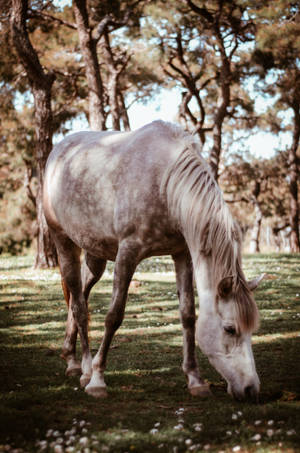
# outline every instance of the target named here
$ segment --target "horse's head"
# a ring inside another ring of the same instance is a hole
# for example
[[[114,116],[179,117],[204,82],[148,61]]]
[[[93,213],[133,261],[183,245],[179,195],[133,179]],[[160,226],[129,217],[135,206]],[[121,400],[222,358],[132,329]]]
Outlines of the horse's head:
[[[198,344],[216,370],[224,377],[228,385],[228,392],[238,400],[249,398],[256,401],[258,397],[260,384],[255,365],[251,344],[251,334],[257,325],[258,319],[257,308],[251,293],[258,285],[263,276],[236,288],[234,284],[234,280],[231,276],[222,279],[218,284],[215,293],[208,292],[200,294],[200,307],[196,333]]]

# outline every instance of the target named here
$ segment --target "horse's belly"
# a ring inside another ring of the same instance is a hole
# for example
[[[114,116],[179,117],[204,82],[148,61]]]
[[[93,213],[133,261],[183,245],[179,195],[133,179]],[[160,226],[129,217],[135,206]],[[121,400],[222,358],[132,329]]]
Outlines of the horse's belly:
[[[96,239],[90,238],[92,239],[85,238],[79,245],[83,249],[92,255],[106,260],[115,261],[118,249],[118,242],[114,238],[106,237],[108,238]]]
[[[65,233],[81,248],[94,256],[107,260],[115,261],[119,246],[123,241],[127,241],[132,244],[137,254],[137,260],[138,262],[146,258],[153,256],[176,254],[185,249],[185,242],[181,234],[178,232],[164,230],[159,228],[152,228],[152,225],[148,225],[148,228],[141,229],[137,226],[129,225],[123,225],[122,231],[117,232],[113,235],[100,229],[97,232],[89,230],[88,225],[84,228],[78,229],[74,227],[70,229],[70,224],[65,227]]]

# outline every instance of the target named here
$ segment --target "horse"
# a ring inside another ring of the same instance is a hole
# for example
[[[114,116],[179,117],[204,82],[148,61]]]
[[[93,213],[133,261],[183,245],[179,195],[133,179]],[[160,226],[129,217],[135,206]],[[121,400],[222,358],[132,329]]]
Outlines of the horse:
[[[183,370],[186,376],[188,390],[192,395],[209,396],[210,388],[200,375],[195,352],[195,340],[212,365],[226,379],[228,393],[238,400],[251,399],[257,400],[260,384],[251,347],[251,336],[258,325],[258,310],[252,294],[262,277],[247,282],[241,265],[241,233],[225,202],[221,191],[200,151],[200,147],[195,138],[178,125],[161,121],[155,121],[135,131],[93,131],[73,133],[55,146],[49,155],[45,169],[43,199],[44,213],[57,249],[64,291],[69,307],[62,355],[67,363],[66,375],[81,373],[80,383],[88,394],[100,398],[108,395],[104,376],[109,348],[115,333],[122,323],[129,286],[137,265],[144,259],[152,256],[171,255],[175,264],[176,281],[183,334]],[[102,277],[107,260],[115,261],[112,296],[109,309],[106,315],[104,333],[98,352],[92,360],[88,337],[88,298],[93,285]],[[78,332],[83,353],[81,363],[76,360],[76,342]],[[199,298],[199,314],[196,320],[194,296],[194,280]]]

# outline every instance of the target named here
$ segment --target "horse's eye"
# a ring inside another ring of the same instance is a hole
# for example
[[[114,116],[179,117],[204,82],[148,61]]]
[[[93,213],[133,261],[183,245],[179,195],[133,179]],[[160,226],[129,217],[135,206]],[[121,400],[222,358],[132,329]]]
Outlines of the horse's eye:
[[[236,330],[234,326],[226,326],[225,325],[224,330],[227,334],[232,336],[236,335]]]

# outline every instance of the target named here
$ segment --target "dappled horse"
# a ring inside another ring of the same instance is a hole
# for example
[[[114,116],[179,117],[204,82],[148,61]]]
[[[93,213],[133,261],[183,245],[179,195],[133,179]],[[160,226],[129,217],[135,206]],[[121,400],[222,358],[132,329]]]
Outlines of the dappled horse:
[[[81,132],[70,135],[54,147],[47,162],[44,185],[44,212],[58,251],[61,273],[69,306],[66,334],[63,349],[68,375],[80,371],[82,375],[80,380],[87,393],[97,397],[106,396],[104,376],[108,351],[113,337],[123,320],[128,288],[137,265],[142,260],[150,256],[170,254],[174,259],[183,333],[183,368],[190,392],[195,395],[207,395],[210,389],[199,374],[195,356],[195,335],[201,349],[215,368],[227,380],[229,393],[240,400],[249,396],[256,399],[259,391],[259,383],[251,347],[251,335],[258,322],[258,310],[251,293],[261,278],[247,283],[241,267],[241,247],[240,232],[225,203],[221,192],[199,150],[199,146],[193,137],[174,124],[156,121],[133,132]],[[115,261],[112,299],[105,321],[105,331],[99,350],[92,361],[88,338],[88,298],[91,288],[102,276],[107,260]],[[194,274],[200,303],[196,327],[193,284]],[[80,337],[82,349],[81,365],[75,357],[77,331]],[[81,262],[81,249],[85,251]]]

